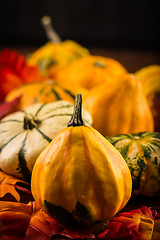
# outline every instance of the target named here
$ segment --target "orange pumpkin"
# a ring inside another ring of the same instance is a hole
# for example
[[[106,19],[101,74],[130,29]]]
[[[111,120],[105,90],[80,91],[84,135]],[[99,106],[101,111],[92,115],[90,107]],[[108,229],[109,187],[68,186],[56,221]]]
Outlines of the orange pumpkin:
[[[143,131],[154,131],[154,126],[153,117],[147,101],[145,96],[143,92],[142,86],[139,80],[132,74],[127,73],[120,76],[115,82],[102,84],[102,85],[90,91],[87,98],[84,102],[84,106],[90,113],[92,117],[93,121],[93,127],[99,131],[102,135],[107,136],[119,134],[142,132]]]
[[[79,60],[75,61],[55,74],[55,79],[60,82],[64,82],[71,85],[75,85],[83,87],[87,89],[89,89],[93,88],[93,87],[103,83],[112,81],[113,79],[123,73],[126,73],[127,71],[119,62],[111,58],[105,58],[107,57],[88,55],[90,56],[85,56]]]
[[[132,181],[129,169],[123,157],[100,133],[93,128],[85,125],[81,115],[82,107],[82,98],[81,94],[77,94],[74,110],[71,119],[68,123],[68,127],[59,132],[48,146],[40,154],[34,166],[32,174],[31,185],[32,193],[37,203],[49,214],[63,222],[73,224],[74,220],[83,224],[93,224],[98,221],[107,221],[125,206],[131,196],[132,186]]]
[[[78,92],[81,91],[83,95],[87,95],[87,91],[86,89],[78,88],[68,87],[68,85],[59,83],[51,79],[47,79],[47,80],[40,82],[29,83],[24,85],[19,88],[13,90],[6,96],[5,101],[10,101],[16,98],[21,96],[20,100],[19,101],[19,109],[23,109],[28,106],[35,103],[48,103],[60,100],[65,100],[74,103],[75,97]]]

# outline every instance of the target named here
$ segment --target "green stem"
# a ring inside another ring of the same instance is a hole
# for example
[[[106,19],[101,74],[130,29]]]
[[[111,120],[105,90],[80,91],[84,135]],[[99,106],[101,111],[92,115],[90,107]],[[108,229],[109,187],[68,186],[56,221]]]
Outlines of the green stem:
[[[79,93],[78,93],[75,99],[75,102],[73,114],[69,122],[68,123],[68,127],[72,126],[76,127],[74,126],[81,126],[85,125],[85,124],[82,118],[82,95]]]

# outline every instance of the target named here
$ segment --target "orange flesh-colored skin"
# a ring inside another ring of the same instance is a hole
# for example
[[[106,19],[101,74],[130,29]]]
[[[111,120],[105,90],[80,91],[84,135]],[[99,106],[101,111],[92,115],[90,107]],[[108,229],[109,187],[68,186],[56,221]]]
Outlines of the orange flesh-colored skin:
[[[61,206],[70,212],[75,208],[77,201],[89,208],[92,215],[96,220],[105,220],[110,218],[125,206],[131,195],[132,183],[130,172],[125,161],[116,149],[94,129],[86,126],[80,127],[70,127],[65,129],[56,137],[53,140],[41,154],[37,160],[33,170],[31,184],[33,196],[43,209],[44,209],[43,201],[46,200],[53,204]]]
[[[92,117],[93,121],[93,127],[99,131],[102,135],[107,136],[115,135],[120,134],[141,132],[146,131],[154,131],[154,125],[153,116],[150,109],[145,96],[144,95],[142,87],[138,79],[136,79],[132,74],[125,74],[120,80],[113,83],[107,84],[101,86],[96,90],[91,91],[88,96],[83,105],[85,109],[89,111]]]
[[[69,65],[65,68],[60,71],[59,70],[55,76],[55,79],[60,82],[83,87],[87,89],[90,89],[103,83],[113,81],[113,79],[123,73],[127,73],[126,69],[117,61],[111,58],[105,58],[107,57],[89,55],[82,58],[76,61]],[[94,65],[98,63],[102,64],[102,68],[101,66]]]
[[[156,132],[160,132],[160,110],[159,112],[160,106],[160,65],[150,65],[146,67],[144,67],[136,72],[135,74],[140,80],[144,90],[145,95],[154,117],[155,129]]]
[[[140,80],[143,86],[145,95],[148,97],[149,96],[152,94],[155,94],[156,92],[160,92],[160,65],[152,65],[145,67],[137,71],[135,74]]]
[[[20,100],[19,108],[22,109],[23,109],[28,106],[35,103],[48,103],[52,102],[57,101],[56,95],[52,93],[52,88],[56,91],[62,100],[65,100],[74,103],[74,98],[72,97],[64,91],[64,87],[67,91],[68,90],[74,95],[75,95],[79,92],[83,93],[81,94],[86,94],[87,92],[87,90],[80,88],[75,88],[69,87],[69,89],[66,85],[57,83],[55,81],[48,79],[48,80],[40,82],[28,84],[16,89],[12,91],[7,95],[5,100],[8,101],[10,101],[14,99],[19,96],[22,96]],[[43,92],[40,91],[44,90],[43,91]]]

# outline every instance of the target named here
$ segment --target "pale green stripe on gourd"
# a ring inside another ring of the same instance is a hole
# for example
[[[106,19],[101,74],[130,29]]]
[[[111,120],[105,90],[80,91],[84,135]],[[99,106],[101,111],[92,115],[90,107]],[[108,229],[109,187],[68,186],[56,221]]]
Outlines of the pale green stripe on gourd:
[[[69,114],[65,113],[66,114],[54,114],[50,116],[43,119],[43,121],[48,119],[51,118],[58,117],[62,117],[65,116],[63,117],[67,116],[71,117],[72,115],[73,114]],[[84,121],[88,124],[91,124],[86,120]]]
[[[67,112],[69,108],[73,108],[73,105],[72,104],[68,104],[67,106],[66,104],[64,108],[64,105],[56,107],[56,108],[51,109],[47,112],[46,110],[45,114],[48,115],[46,114],[51,114],[51,113],[61,109],[63,109],[63,112],[66,108]],[[40,112],[39,110],[38,114]],[[42,121],[44,120],[42,119],[41,119]],[[45,107],[45,104],[44,105]],[[36,114],[36,116],[37,116],[37,115]]]
[[[45,104],[42,104],[39,109],[38,109],[34,115],[34,117],[38,117],[37,116],[39,113],[43,108],[44,106],[45,108]]]
[[[10,119],[8,120],[2,120],[0,123],[4,124],[2,123],[12,122],[20,123],[24,122],[16,119]]]
[[[48,116],[50,117],[43,118],[43,121],[50,118],[57,117],[61,116],[61,117],[65,116],[63,117],[67,116],[71,117],[73,115],[71,114],[63,113],[65,114],[55,114]]]
[[[36,130],[40,133],[42,137],[50,143],[52,140],[51,138],[50,138],[42,132],[39,128],[35,127]]]
[[[0,151],[1,152],[4,148],[5,147],[13,140],[23,132],[21,131],[19,132],[11,138],[8,140],[10,141],[8,141],[4,144],[1,146]]]

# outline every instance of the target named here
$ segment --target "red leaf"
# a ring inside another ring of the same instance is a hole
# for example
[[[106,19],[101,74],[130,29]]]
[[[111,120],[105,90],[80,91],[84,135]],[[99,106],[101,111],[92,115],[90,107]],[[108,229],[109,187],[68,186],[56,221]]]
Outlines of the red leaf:
[[[7,115],[11,113],[15,112],[19,110],[19,106],[20,98],[22,97],[18,97],[13,100],[9,102],[5,102],[0,104],[0,119],[1,119]]]
[[[24,55],[20,55],[17,51],[13,51],[8,49],[3,49],[1,53],[0,54],[0,101],[2,101],[7,94],[14,88],[16,88],[20,86],[24,83],[36,81],[41,81],[42,77],[39,69],[38,66],[29,66],[26,61],[26,59]]]
[[[157,218],[158,214],[154,211],[147,207],[145,207],[127,212],[121,213],[114,217],[107,226],[104,232],[103,232],[96,237],[92,232],[92,229],[79,227],[75,228],[75,227],[68,228],[65,226],[59,223],[56,219],[52,218],[41,209],[39,207],[35,202],[31,202],[28,204],[19,203],[15,202],[0,202],[0,232],[1,240],[49,240],[54,238],[57,239],[98,239],[121,240],[158,240],[160,236],[160,225],[159,218]],[[155,225],[154,222],[154,217],[155,219]]]
[[[153,232],[154,223],[154,219],[152,213],[152,212],[149,208],[144,206],[142,208],[118,214],[117,216],[112,219],[108,225],[103,233],[99,234],[98,238],[107,238],[111,240],[129,239],[132,240],[132,239],[137,240],[151,240]]]

